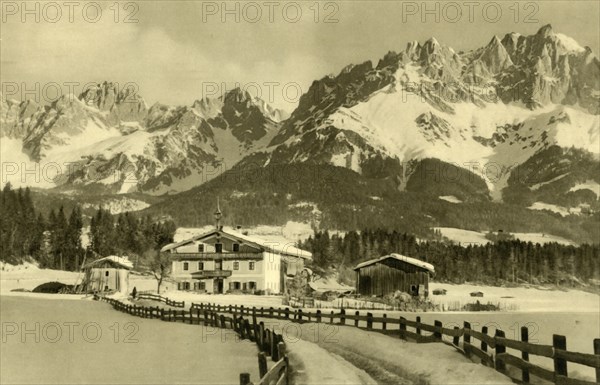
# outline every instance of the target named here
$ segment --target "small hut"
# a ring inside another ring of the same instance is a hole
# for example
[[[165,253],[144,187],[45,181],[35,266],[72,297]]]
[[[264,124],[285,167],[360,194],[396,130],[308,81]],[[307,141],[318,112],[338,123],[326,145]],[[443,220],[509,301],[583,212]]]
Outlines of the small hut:
[[[414,258],[408,257],[398,254],[392,254],[369,260],[359,264],[353,269],[357,272],[356,287],[357,294],[372,296],[384,296],[399,291],[408,293],[414,296],[428,297],[428,289],[429,277],[434,274],[434,266],[426,262]]]
[[[129,273],[133,266],[132,262],[127,257],[110,256],[98,259],[87,264],[83,268],[84,272],[84,276],[82,284],[82,290],[86,292],[100,292],[111,291],[127,293],[129,282]]]

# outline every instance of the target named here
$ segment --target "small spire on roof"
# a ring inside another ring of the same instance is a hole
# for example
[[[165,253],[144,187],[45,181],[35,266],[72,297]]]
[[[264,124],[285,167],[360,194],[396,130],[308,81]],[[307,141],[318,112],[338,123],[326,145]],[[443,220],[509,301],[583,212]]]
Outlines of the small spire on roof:
[[[222,217],[222,213],[220,209],[219,198],[218,196],[217,198],[217,208],[214,214],[214,215],[216,222],[216,229],[219,230],[220,230],[220,221]]]

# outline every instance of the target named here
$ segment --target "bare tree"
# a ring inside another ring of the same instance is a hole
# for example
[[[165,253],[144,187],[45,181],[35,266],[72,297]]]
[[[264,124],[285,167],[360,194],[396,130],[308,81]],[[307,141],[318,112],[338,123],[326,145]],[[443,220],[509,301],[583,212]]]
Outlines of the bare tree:
[[[157,281],[157,293],[160,294],[160,290],[162,283],[165,278],[169,276],[171,269],[172,262],[168,255],[155,250],[154,255],[150,260],[149,267],[152,273]]]

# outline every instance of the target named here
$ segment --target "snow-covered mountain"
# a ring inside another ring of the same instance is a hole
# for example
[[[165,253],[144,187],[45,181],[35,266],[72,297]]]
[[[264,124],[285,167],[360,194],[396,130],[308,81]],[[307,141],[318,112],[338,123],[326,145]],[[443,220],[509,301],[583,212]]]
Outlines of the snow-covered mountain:
[[[377,177],[388,176],[396,178],[400,189],[406,188],[410,178],[429,178],[430,182],[450,188],[457,174],[448,168],[456,167],[466,170],[486,183],[492,198],[499,201],[513,171],[532,157],[556,146],[567,148],[573,147],[592,154],[596,163],[600,152],[599,131],[600,97],[600,62],[590,49],[581,47],[571,38],[555,33],[548,24],[531,37],[509,32],[503,39],[494,36],[486,46],[467,52],[458,52],[432,38],[423,43],[411,42],[400,53],[390,52],[375,66],[370,62],[344,68],[339,75],[326,77],[314,82],[295,110],[272,141],[269,150],[252,156],[251,161],[265,164],[299,162],[326,163],[349,168],[364,175]],[[414,175],[423,159],[438,159],[442,166]],[[586,174],[572,183],[585,183],[591,176]]]
[[[599,166],[600,62],[594,52],[546,25],[531,37],[509,32],[502,38],[495,36],[485,46],[461,53],[433,38],[422,43],[410,42],[400,52],[388,52],[375,66],[370,62],[345,67],[338,75],[315,80],[290,116],[236,88],[220,98],[196,100],[191,106],[169,106],[157,103],[149,108],[140,96],[127,91],[117,92],[109,82],[101,84],[76,97],[64,97],[49,106],[2,99],[1,112],[2,160],[46,165],[72,163],[67,176],[55,181],[61,186],[108,186],[111,191],[126,192],[138,191],[154,194],[184,191],[201,184],[233,166],[303,163],[342,166],[368,178],[392,179],[399,190],[422,191],[469,201],[467,190],[478,199],[518,201],[517,197],[540,198],[539,192],[553,185],[561,187],[543,195],[546,204],[549,196],[600,183],[600,175],[592,170]],[[571,175],[556,185],[558,173]],[[4,180],[22,176],[11,171]],[[516,171],[528,176],[524,180]],[[540,191],[535,187],[547,183]]]
[[[129,192],[140,191],[152,194],[182,191],[208,180],[229,168],[247,154],[265,147],[277,132],[282,112],[238,89],[231,90],[220,98],[198,100],[191,106],[169,106],[158,103],[149,108],[141,97],[126,90],[117,93],[112,83],[105,82],[87,90],[79,96],[65,95],[48,106],[40,106],[29,100],[21,102],[2,98],[1,113],[2,160],[15,163],[16,168],[3,169],[3,179],[36,187],[73,186],[96,188],[100,185],[112,192]],[[25,175],[27,170],[35,170],[39,171]]]

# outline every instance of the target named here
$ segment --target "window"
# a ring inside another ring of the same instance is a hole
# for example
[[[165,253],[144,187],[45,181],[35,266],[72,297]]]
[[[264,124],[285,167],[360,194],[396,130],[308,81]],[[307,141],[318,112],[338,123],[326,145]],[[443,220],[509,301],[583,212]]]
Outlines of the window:
[[[204,281],[199,281],[198,284],[198,290],[206,290],[206,282]]]
[[[215,243],[215,252],[218,253],[222,253],[223,248],[223,244],[221,243]]]
[[[250,261],[249,264],[249,270],[255,270],[255,263],[254,261]]]
[[[240,282],[233,282],[234,291],[235,290],[240,290],[241,287]]]
[[[204,270],[204,263],[202,262],[198,262],[198,270]]]
[[[255,290],[256,288],[256,283],[252,281],[250,281],[249,283],[248,281],[248,286],[249,290]]]
[[[234,243],[233,246],[233,252],[239,252],[240,250],[240,244],[236,243]]]
[[[198,243],[198,253],[204,253],[204,244],[200,243],[199,245]]]
[[[242,290],[246,291],[247,289],[247,284],[245,281],[242,285]]]
[[[188,262],[184,262],[183,265],[183,270],[186,271],[189,269],[189,264]]]
[[[238,261],[234,261],[233,264],[233,270],[239,270],[239,263]]]
[[[105,276],[109,277],[107,276],[109,276],[109,271],[105,271]]]

